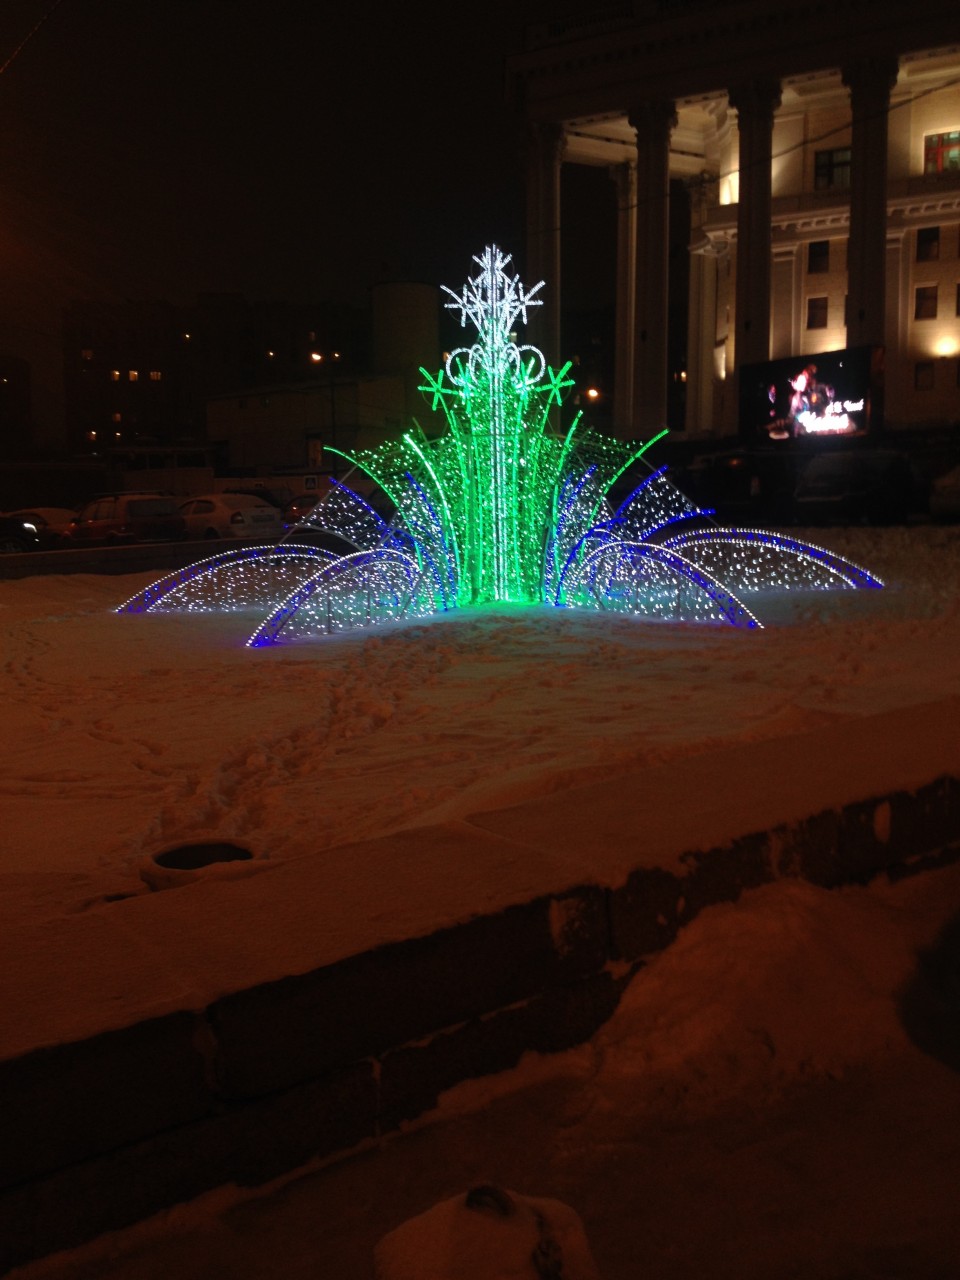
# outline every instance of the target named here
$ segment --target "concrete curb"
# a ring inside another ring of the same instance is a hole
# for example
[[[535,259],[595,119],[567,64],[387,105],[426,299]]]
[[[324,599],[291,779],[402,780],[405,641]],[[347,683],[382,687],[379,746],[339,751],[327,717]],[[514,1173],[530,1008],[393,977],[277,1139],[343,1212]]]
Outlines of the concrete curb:
[[[251,985],[195,1008],[146,1017],[129,1026],[20,1054],[0,1063],[4,1140],[0,1158],[0,1267],[3,1271],[123,1227],[220,1185],[257,1186],[313,1160],[341,1157],[434,1108],[441,1092],[464,1080],[511,1068],[526,1051],[554,1052],[585,1042],[611,1016],[628,977],[708,905],[736,900],[744,890],[783,877],[801,877],[826,887],[866,882],[878,873],[907,874],[960,857],[960,780],[946,774],[912,792],[893,791],[680,856],[674,869],[639,865],[613,888],[586,883],[500,909],[413,939],[393,942],[296,975]]]

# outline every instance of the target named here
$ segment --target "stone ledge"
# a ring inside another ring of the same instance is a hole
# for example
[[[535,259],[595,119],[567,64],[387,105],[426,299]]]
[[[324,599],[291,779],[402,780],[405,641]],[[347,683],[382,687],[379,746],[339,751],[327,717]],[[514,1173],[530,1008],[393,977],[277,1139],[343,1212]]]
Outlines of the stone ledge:
[[[960,856],[960,782],[947,774],[911,793],[896,791],[680,855],[676,869],[638,868],[616,887],[585,886],[535,898],[405,942],[393,943],[295,977],[259,984],[216,1000],[201,1011],[145,1020],[128,1029],[24,1055],[0,1066],[4,1114],[12,1119],[5,1135],[7,1188],[0,1197],[0,1270],[88,1240],[223,1184],[257,1185],[317,1158],[335,1158],[431,1110],[442,1091],[466,1079],[510,1068],[527,1051],[552,1052],[584,1042],[614,1012],[622,987],[622,961],[637,963],[671,943],[678,929],[710,904],[735,900],[746,889],[782,876],[800,876],[827,886],[865,882],[880,871],[903,873]]]

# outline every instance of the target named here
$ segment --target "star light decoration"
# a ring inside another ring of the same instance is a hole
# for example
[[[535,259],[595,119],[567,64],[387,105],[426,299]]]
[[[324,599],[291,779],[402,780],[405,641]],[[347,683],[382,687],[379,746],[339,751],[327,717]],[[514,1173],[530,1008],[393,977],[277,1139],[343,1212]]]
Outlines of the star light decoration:
[[[774,532],[716,527],[711,511],[697,507],[667,479],[665,467],[651,469],[643,455],[666,431],[635,447],[585,428],[579,414],[565,433],[552,427],[572,381],[569,363],[555,372],[536,347],[516,343],[515,325],[526,322],[542,283],[528,290],[508,270],[511,258],[494,245],[472,259],[480,270],[446,305],[477,330],[477,342],[453,351],[435,377],[424,370],[421,391],[446,419],[447,431],[430,439],[417,424],[401,438],[371,450],[340,454],[372,482],[376,498],[369,499],[338,480],[312,513],[277,546],[241,546],[204,559],[158,580],[121,606],[118,612],[258,610],[262,619],[246,643],[254,647],[468,607],[502,603],[601,610],[675,621],[718,621],[749,629],[761,625],[740,597],[772,590],[881,587],[881,581],[837,554]],[[645,474],[617,503],[610,495],[637,464]],[[327,535],[327,547],[309,542],[314,534]],[[329,534],[341,550],[329,550]]]

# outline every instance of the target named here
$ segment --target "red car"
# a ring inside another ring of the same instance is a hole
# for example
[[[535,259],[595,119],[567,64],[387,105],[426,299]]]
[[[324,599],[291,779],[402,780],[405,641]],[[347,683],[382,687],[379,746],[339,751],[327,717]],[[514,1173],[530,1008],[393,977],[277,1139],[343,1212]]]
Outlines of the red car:
[[[148,493],[122,493],[100,496],[84,506],[64,532],[64,545],[115,545],[139,542],[172,541],[182,539],[185,531],[185,522],[175,497]]]

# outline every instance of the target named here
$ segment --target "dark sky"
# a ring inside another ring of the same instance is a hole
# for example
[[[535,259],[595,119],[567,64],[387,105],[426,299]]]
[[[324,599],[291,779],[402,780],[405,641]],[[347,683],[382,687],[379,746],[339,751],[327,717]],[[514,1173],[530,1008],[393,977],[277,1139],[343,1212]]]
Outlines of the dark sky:
[[[0,10],[0,65],[30,36],[0,76],[0,348],[24,355],[58,340],[60,308],[68,297],[157,298],[188,302],[202,291],[228,290],[259,298],[366,300],[369,285],[382,278],[424,280],[459,288],[471,268],[470,256],[494,240],[520,259],[523,219],[518,134],[503,98],[504,57],[515,43],[520,8],[497,2],[470,9],[429,3],[392,8],[384,19],[366,5],[235,0],[4,0]]]

